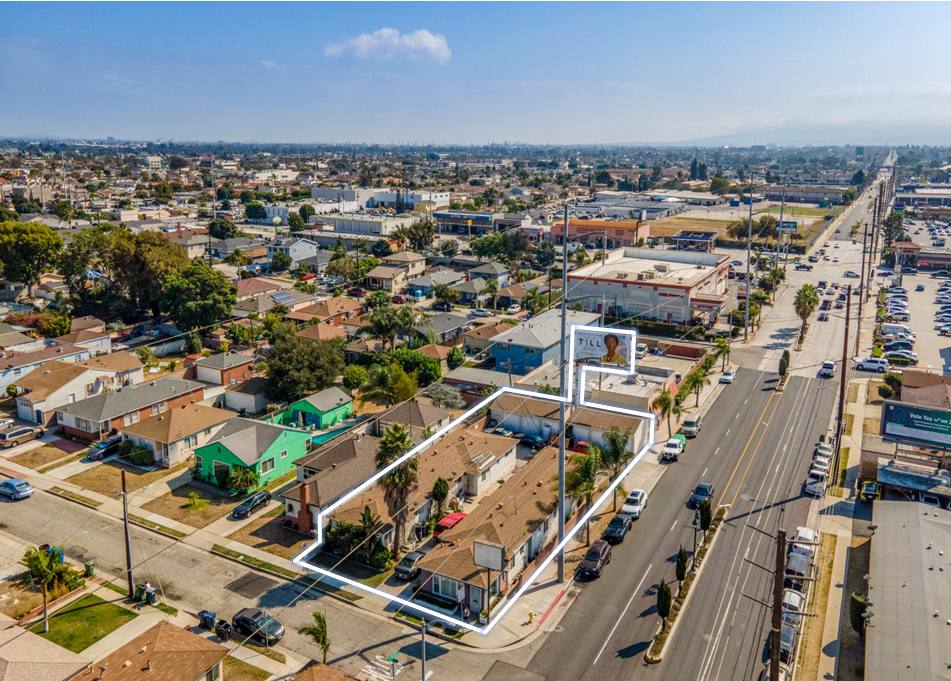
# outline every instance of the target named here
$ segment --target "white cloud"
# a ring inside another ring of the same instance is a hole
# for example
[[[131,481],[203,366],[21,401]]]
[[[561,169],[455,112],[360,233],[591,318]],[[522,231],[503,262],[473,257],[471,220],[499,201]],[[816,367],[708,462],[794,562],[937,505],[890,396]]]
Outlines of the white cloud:
[[[271,61],[265,60],[261,60],[261,65],[269,69],[278,69],[285,68],[287,65],[275,63]]]
[[[402,34],[394,28],[383,28],[371,33],[365,33],[341,43],[325,45],[324,55],[333,58],[350,55],[360,58],[376,58],[389,59],[399,57],[407,57],[411,59],[430,59],[443,63],[451,59],[451,53],[444,35],[431,33],[427,30],[421,29],[412,33]]]

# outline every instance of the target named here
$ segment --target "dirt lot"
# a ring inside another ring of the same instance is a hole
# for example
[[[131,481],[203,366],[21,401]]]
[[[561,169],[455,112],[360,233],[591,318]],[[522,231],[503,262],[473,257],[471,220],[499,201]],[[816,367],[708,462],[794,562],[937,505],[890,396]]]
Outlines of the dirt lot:
[[[865,418],[863,424],[863,433],[878,435],[880,433],[881,423],[881,419],[877,418]]]
[[[147,472],[137,467],[114,461],[110,461],[70,477],[66,481],[84,488],[106,494],[117,496],[121,493],[121,471],[126,470],[126,482],[128,491],[134,491],[165,477],[170,474],[185,469],[191,465],[190,461],[183,462],[168,469],[160,469]]]
[[[262,517],[249,523],[234,533],[228,536],[229,539],[260,549],[287,559],[294,558],[301,550],[301,541],[307,541],[305,536],[281,527],[282,516]]]
[[[0,614],[15,618],[28,612],[34,608],[43,605],[42,592],[38,586],[34,591],[30,587],[26,572],[0,582]],[[64,587],[55,591],[50,592],[49,598],[50,602],[66,594],[68,590]]]
[[[158,514],[196,528],[200,528],[229,513],[241,502],[242,496],[233,496],[219,495],[205,489],[189,484],[177,488],[171,492],[155,499],[142,506],[143,510]],[[195,492],[201,500],[207,503],[200,508],[188,508],[190,492]]]
[[[74,456],[72,454],[52,446],[47,445],[42,447],[28,451],[10,458],[12,462],[22,465],[35,470],[42,468],[56,461]]]
[[[807,636],[803,640],[800,650],[800,677],[806,679],[813,679],[817,676],[822,643],[822,636],[826,615],[837,536],[830,534],[822,534],[820,539],[822,543],[817,561],[820,568],[820,589],[813,589],[807,611],[816,613],[816,617],[809,619]]]

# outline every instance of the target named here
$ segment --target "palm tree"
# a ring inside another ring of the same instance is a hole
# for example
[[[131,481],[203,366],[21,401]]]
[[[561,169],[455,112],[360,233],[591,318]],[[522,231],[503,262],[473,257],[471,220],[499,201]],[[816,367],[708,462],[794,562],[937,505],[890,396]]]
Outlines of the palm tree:
[[[721,372],[725,371],[725,366],[730,354],[731,346],[727,339],[720,337],[716,338],[716,351],[722,360]]]
[[[538,287],[532,287],[520,301],[522,307],[530,311],[533,315],[537,313],[539,307],[543,304],[544,300],[543,296],[539,292]]]
[[[249,260],[247,256],[239,249],[235,249],[224,258],[223,261],[228,264],[239,268],[248,264]]]
[[[259,483],[259,479],[258,475],[253,469],[242,466],[234,466],[231,470],[227,480],[228,487],[234,489],[242,491],[247,491],[256,488]]]
[[[757,318],[758,316],[760,319],[759,323],[761,327],[761,313],[764,306],[772,306],[772,301],[769,294],[761,290],[757,290],[751,293],[750,298],[751,303],[756,305],[758,311]]]
[[[711,381],[701,369],[694,372],[695,376],[691,382],[692,389],[695,393],[696,397],[696,407],[699,408],[699,395],[705,385],[706,386],[711,385]]]
[[[391,232],[391,238],[396,241],[399,250],[401,251],[405,249],[409,236],[409,232],[408,228],[404,226],[400,226]]]
[[[623,432],[615,425],[603,435],[600,455],[601,461],[605,468],[610,471],[612,480],[618,476],[634,455],[628,447],[632,430],[630,428]],[[617,498],[620,491],[620,485],[614,489],[614,510],[616,510]]]
[[[800,341],[804,338],[808,318],[815,310],[819,303],[819,297],[816,288],[811,284],[806,283],[797,292],[794,301],[794,307],[797,314],[801,319],[802,323],[800,333]]]
[[[486,282],[485,287],[479,291],[479,295],[487,294],[491,295],[493,299],[493,311],[497,311],[497,298],[499,290],[499,284],[497,279],[493,278],[489,278]]]
[[[365,561],[368,562],[376,541],[376,528],[380,520],[380,516],[374,515],[368,505],[365,507],[364,511],[360,518],[360,525],[364,532],[364,543],[362,549]]]
[[[588,453],[575,455],[570,458],[571,468],[566,471],[565,478],[565,493],[576,501],[582,502],[586,509],[592,504],[597,488],[597,475],[601,468],[601,464],[598,446],[589,446]],[[590,545],[590,522],[586,522],[586,545]]]
[[[398,334],[410,328],[415,324],[416,318],[415,312],[411,305],[406,305],[398,309],[388,305],[375,308],[370,316],[368,325],[361,326],[356,332],[356,336],[366,336],[372,339],[379,340],[383,343],[385,349],[388,345],[391,350],[395,348],[395,341]]]
[[[364,399],[385,399],[387,409],[392,401],[395,390],[395,378],[392,370],[390,366],[385,364],[376,364],[371,367],[367,382],[360,388]]]
[[[34,582],[41,586],[43,594],[44,617],[43,622],[45,634],[49,631],[47,606],[49,589],[54,585],[58,578],[55,562],[51,553],[30,547],[24,557],[24,562]]]
[[[671,415],[675,416],[679,423],[681,415],[681,409],[674,399],[669,389],[665,389],[652,401],[651,408],[657,411],[662,419],[666,419],[668,427],[669,434],[673,435],[670,419]]]
[[[328,634],[327,624],[325,617],[322,613],[315,611],[313,614],[315,625],[303,627],[298,630],[300,635],[309,637],[322,651],[322,662],[326,666],[327,657],[331,644]]]
[[[419,458],[415,456],[390,470],[382,479],[381,484],[386,498],[393,512],[394,522],[394,532],[393,557],[398,558],[408,510],[407,499],[410,493],[417,489],[419,482]],[[381,441],[374,461],[378,468],[384,468],[401,457],[414,446],[409,434],[400,423],[396,423],[386,430]]]

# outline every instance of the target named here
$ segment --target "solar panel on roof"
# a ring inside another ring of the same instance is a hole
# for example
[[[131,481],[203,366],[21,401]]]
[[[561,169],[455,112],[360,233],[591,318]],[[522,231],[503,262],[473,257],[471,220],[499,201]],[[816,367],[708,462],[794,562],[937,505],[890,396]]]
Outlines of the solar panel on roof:
[[[282,304],[286,304],[294,302],[294,298],[286,292],[282,291],[273,295],[272,298],[275,303]]]

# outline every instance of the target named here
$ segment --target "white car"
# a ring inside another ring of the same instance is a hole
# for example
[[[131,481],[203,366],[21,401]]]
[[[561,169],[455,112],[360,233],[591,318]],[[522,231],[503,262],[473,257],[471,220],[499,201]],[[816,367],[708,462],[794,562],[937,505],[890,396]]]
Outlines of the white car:
[[[727,369],[721,377],[719,381],[721,383],[728,383],[732,384],[734,381],[737,373],[736,369]]]
[[[15,425],[15,421],[10,418],[0,418],[0,431],[7,430]]]
[[[661,458],[664,461],[678,461],[680,453],[681,453],[685,450],[683,436],[679,436],[674,438],[670,438],[666,443],[662,451]]]
[[[814,458],[812,466],[813,470],[819,470],[825,472],[828,476],[831,466],[831,459],[827,457],[823,456],[819,456]]]
[[[837,249],[840,248],[840,244],[839,243],[835,243],[833,247]]]
[[[891,287],[887,289],[889,293],[907,294],[908,290],[902,287],[896,287]]]
[[[840,262],[840,258],[837,256],[835,256],[832,261],[834,263],[836,263]]]
[[[814,458],[821,457],[827,457],[831,458],[834,453],[834,447],[830,443],[824,442],[818,444],[814,452]]]
[[[821,497],[825,491],[827,483],[827,475],[823,472],[815,470],[810,470],[809,474],[805,481],[804,485],[805,493],[817,497]]]
[[[871,371],[875,371],[879,373],[885,373],[889,368],[889,363],[885,360],[881,358],[870,357],[865,359],[859,360],[854,367],[858,370]]]
[[[635,519],[639,518],[641,513],[646,507],[648,500],[648,495],[646,491],[639,489],[635,489],[630,492],[626,498],[620,510],[621,514],[628,515]]]
[[[825,361],[822,366],[820,370],[819,375],[823,377],[833,377],[836,372],[836,365],[834,361]]]
[[[942,313],[935,316],[935,322],[946,323],[951,323],[951,314]]]
[[[805,555],[811,559],[814,555],[816,550],[817,536],[815,531],[809,528],[803,527],[798,527],[796,532],[790,540],[792,543],[791,548],[791,552],[795,554]]]
[[[519,313],[521,310],[521,308],[519,304],[514,304],[507,308],[507,314],[512,315]]]
[[[485,309],[477,309],[472,312],[472,316],[479,317],[490,317],[493,313]]]
[[[935,299],[934,303],[944,304],[951,304],[951,296],[939,296]]]
[[[888,316],[897,321],[910,321],[910,313],[903,311],[897,311],[893,314],[889,314]]]

